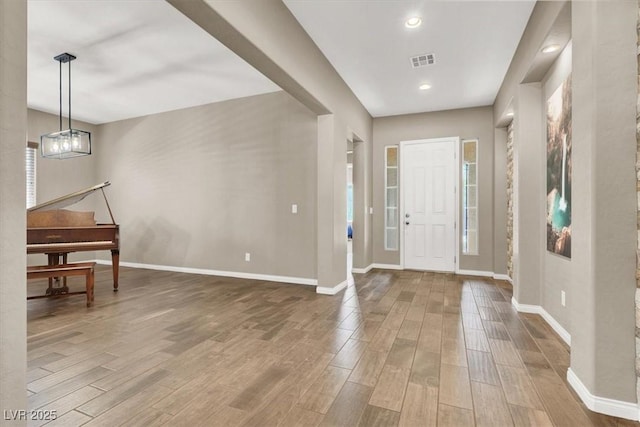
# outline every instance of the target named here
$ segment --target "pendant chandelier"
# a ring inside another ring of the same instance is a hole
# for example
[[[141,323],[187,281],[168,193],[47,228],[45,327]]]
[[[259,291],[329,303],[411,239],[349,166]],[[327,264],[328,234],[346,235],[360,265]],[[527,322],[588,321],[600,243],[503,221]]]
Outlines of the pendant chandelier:
[[[72,128],[71,121],[71,61],[76,60],[75,56],[68,53],[63,53],[53,58],[59,62],[59,131],[47,134],[41,136],[41,156],[47,158],[64,159],[91,154],[91,136],[90,132]],[[63,131],[62,118],[62,63],[68,63],[68,128]]]

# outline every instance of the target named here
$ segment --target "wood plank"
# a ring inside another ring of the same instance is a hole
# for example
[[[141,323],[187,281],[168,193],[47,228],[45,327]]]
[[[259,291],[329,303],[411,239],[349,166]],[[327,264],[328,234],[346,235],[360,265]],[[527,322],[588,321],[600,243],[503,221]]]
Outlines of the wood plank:
[[[249,410],[255,407],[261,400],[264,394],[276,386],[279,382],[283,380],[287,373],[285,369],[277,367],[269,367],[266,371],[259,376],[233,400],[229,404],[229,406],[242,410]]]
[[[294,407],[287,415],[278,425],[284,427],[315,427],[319,425],[323,419],[323,415],[316,412],[311,411],[298,407]]]
[[[169,373],[165,370],[159,369],[144,374],[134,378],[104,393],[100,396],[81,406],[77,409],[86,414],[95,417],[112,408],[118,404],[134,396],[159,381]]]
[[[37,393],[28,397],[28,407],[31,409],[37,409],[64,396],[90,384],[95,381],[111,373],[113,371],[101,367],[97,367],[85,372],[46,389],[46,392]]]
[[[466,367],[468,366],[466,352],[465,342],[463,337],[455,338],[444,337],[442,341],[442,345],[441,362],[446,364]]]
[[[411,368],[410,382],[424,386],[439,387],[440,371],[440,365],[441,355],[437,353],[432,353],[418,348],[416,351],[413,364]]]
[[[525,369],[501,365],[497,365],[497,369],[501,380],[507,401],[511,404],[523,406],[535,409],[544,409],[539,397]]]
[[[408,320],[406,317],[399,331],[398,330],[397,338],[405,339],[410,340],[416,341],[418,340],[422,324],[422,318],[420,321],[416,321]],[[408,311],[411,312],[412,308]]]
[[[474,418],[472,410],[450,406],[445,404],[439,404],[438,409],[438,427],[451,427],[474,426]]]
[[[437,423],[438,401],[438,387],[426,386],[409,382],[406,393],[399,422],[399,426],[404,427],[422,426],[427,427],[435,427]]]
[[[503,395],[503,391],[500,387],[472,381],[471,385],[474,407],[475,419],[477,427],[488,427],[501,426],[505,427],[514,425],[508,406]]]
[[[367,319],[362,323],[356,331],[352,334],[351,338],[361,340],[366,342],[370,342],[376,334],[382,323],[382,321],[370,320]]]
[[[137,413],[134,417],[127,420],[126,425],[128,427],[151,427],[165,425],[170,425],[169,422],[173,417],[171,415],[158,410],[151,407],[148,407]]]
[[[44,369],[42,368],[35,368],[27,371],[26,376],[27,384],[31,383],[35,381],[43,378],[52,374],[52,372]],[[28,391],[34,392],[35,394],[35,391],[29,390]]]
[[[353,370],[351,375],[348,381],[371,387],[376,385],[379,376],[384,366],[387,355],[387,353],[374,351],[367,349],[356,366]]]
[[[469,363],[469,369],[470,379],[473,381],[480,382],[493,385],[500,386],[500,379],[492,356],[490,353],[468,350],[467,355]]]
[[[372,392],[372,388],[357,384],[347,381],[320,424],[320,426],[326,427],[343,426],[347,427],[357,425],[367,406],[367,404]]]
[[[353,369],[363,354],[367,347],[367,342],[354,339],[349,339],[347,342],[333,359],[330,363],[333,366],[349,369]]]
[[[502,322],[498,321],[483,320],[482,322],[485,331],[488,338],[493,339],[501,340],[505,340],[509,341],[510,337],[506,328]]]
[[[386,360],[386,364],[402,368],[410,369],[413,362],[416,345],[416,341],[398,338],[396,338]]]
[[[472,398],[468,370],[467,368],[453,365],[441,364],[440,373],[440,379],[439,402],[446,405],[454,406],[460,408],[473,409]]]
[[[148,357],[133,364],[126,369],[121,369],[93,383],[92,385],[102,390],[107,391],[129,380],[133,377],[140,375],[149,370],[156,367],[163,362],[169,360],[172,356],[166,353],[155,353],[148,356]]]
[[[27,388],[33,392],[38,393],[46,389],[90,370],[114,359],[116,357],[109,354],[103,353],[94,358],[89,359],[34,381],[28,384]]]
[[[545,411],[509,404],[509,408],[513,419],[515,427],[553,427],[553,424]]]
[[[405,392],[410,373],[410,370],[406,368],[400,368],[390,365],[385,365],[381,373],[377,384],[369,401],[369,404],[394,411],[399,411],[401,410]]]
[[[484,331],[475,329],[465,329],[465,340],[466,348],[470,350],[474,350],[486,352],[491,352],[490,348],[489,343]]]
[[[46,424],[47,426],[54,427],[63,427],[78,426],[85,425],[92,418],[75,410],[69,412],[54,420]]]
[[[368,427],[393,427],[398,425],[400,416],[401,415],[397,412],[368,404],[357,426]]]
[[[131,397],[116,404],[96,417],[86,424],[87,427],[108,427],[116,425],[129,425],[128,421],[136,416],[140,412],[145,409],[149,408],[155,403],[173,391],[156,383],[143,389]]]
[[[522,368],[524,366],[518,355],[517,351],[511,342],[497,339],[489,339],[491,351],[496,364]]]
[[[104,393],[102,391],[90,386],[86,386],[56,400],[47,405],[43,406],[40,410],[46,413],[48,411],[55,411],[58,419],[65,414],[72,411],[77,407]],[[28,422],[29,426],[34,426],[34,427],[42,425],[48,422],[47,420],[34,420]]]
[[[324,414],[326,414],[333,401],[351,373],[351,370],[330,366],[325,369],[321,375],[316,381],[302,397],[298,403],[302,408]]]

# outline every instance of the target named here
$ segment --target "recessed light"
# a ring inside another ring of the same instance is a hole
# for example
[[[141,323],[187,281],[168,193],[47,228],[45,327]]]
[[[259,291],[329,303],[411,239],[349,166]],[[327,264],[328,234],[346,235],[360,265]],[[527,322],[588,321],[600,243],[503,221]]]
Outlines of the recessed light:
[[[548,45],[543,48],[542,51],[544,53],[551,53],[556,51],[560,49],[560,46],[556,44],[551,44],[553,45]]]
[[[506,113],[506,116],[509,117],[513,117],[514,115],[514,113],[513,112],[510,112]]]
[[[412,29],[420,26],[422,22],[422,18],[417,16],[413,16],[405,21],[405,27]]]
[[[419,87],[420,90],[427,90],[431,88],[431,86],[432,85],[424,83],[426,84],[421,84]]]

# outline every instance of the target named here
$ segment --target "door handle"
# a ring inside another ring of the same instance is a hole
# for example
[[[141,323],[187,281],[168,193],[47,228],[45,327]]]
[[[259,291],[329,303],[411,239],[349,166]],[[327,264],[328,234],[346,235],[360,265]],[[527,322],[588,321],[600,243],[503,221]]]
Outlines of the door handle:
[[[410,223],[407,219],[407,221],[405,221],[405,225],[410,225]]]

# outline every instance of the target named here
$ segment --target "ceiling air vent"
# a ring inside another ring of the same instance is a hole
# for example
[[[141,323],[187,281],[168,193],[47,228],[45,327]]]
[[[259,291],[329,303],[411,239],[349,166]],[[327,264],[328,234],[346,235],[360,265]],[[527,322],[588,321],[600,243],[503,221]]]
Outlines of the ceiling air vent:
[[[415,56],[410,58],[411,62],[413,68],[418,68],[435,64],[435,58],[434,54],[423,54],[421,55]]]

